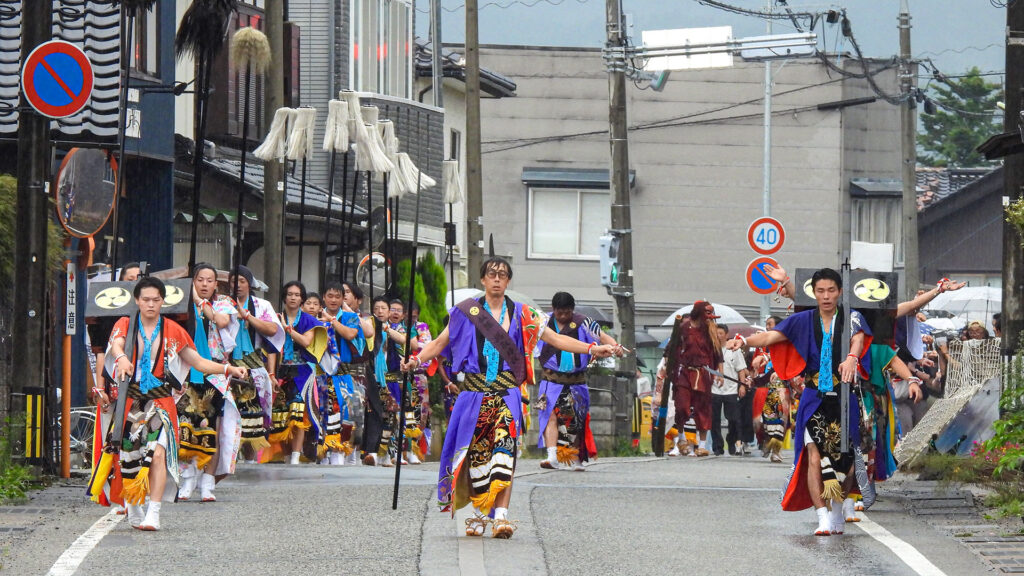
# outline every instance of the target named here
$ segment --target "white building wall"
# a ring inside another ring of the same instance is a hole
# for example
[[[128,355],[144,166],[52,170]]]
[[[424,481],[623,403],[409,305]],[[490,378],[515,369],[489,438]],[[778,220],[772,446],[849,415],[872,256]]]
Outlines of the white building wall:
[[[637,173],[632,196],[636,298],[642,323],[657,323],[678,306],[703,298],[755,310],[760,298],[745,286],[744,271],[756,254],[747,246],[745,234],[749,223],[762,214],[763,103],[764,64],[737,62],[734,68],[673,73],[663,93],[629,88],[629,126],[646,128],[630,131],[630,168]],[[557,290],[569,290],[581,301],[611,306],[612,300],[598,282],[598,266],[595,260],[548,260],[527,258],[528,189],[522,182],[523,167],[607,168],[609,164],[608,122],[608,80],[599,51],[586,49],[487,47],[482,50],[482,65],[501,72],[517,83],[517,97],[482,103],[485,238],[493,232],[497,253],[511,253],[516,263],[513,287],[544,303]],[[776,256],[785,267],[838,266],[843,226],[849,219],[841,199],[853,174],[898,178],[898,109],[882,102],[841,111],[818,111],[815,105],[851,97],[851,92],[817,61],[790,61],[775,73],[773,109],[792,112],[773,116],[772,183],[772,214],[787,228],[786,244]],[[523,139],[549,137],[548,141],[532,144]],[[593,133],[560,139],[555,136]],[[677,125],[652,128],[655,123]]]

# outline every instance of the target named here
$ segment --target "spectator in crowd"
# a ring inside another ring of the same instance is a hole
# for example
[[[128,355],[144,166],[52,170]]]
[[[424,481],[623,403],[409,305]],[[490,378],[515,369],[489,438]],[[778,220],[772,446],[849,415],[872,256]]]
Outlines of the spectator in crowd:
[[[723,410],[728,423],[728,431],[725,438],[724,446],[728,446],[729,455],[743,455],[746,447],[741,439],[740,430],[740,398],[747,395],[750,380],[743,354],[740,350],[729,350],[723,347],[722,351],[723,357],[722,370],[726,378],[716,379],[712,386],[711,419],[711,430],[712,448],[715,455],[723,455],[724,451],[722,433],[722,416]],[[717,324],[718,342],[726,342],[728,338],[728,325]],[[734,380],[738,380],[744,384],[739,384]]]
[[[992,321],[993,333],[994,337],[1000,338],[1002,337],[1001,322],[1001,313],[995,313],[992,317]]]

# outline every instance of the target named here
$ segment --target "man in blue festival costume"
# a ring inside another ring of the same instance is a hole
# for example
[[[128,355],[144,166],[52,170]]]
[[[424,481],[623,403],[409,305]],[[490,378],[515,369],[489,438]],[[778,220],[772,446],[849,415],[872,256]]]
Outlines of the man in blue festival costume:
[[[856,394],[851,390],[849,401],[849,450],[841,452],[841,382],[854,382],[858,375],[867,378],[868,367],[860,365],[873,339],[867,322],[859,312],[853,311],[847,316],[839,304],[842,293],[842,277],[833,269],[823,268],[812,274],[811,285],[818,307],[793,314],[773,329],[745,339],[741,336],[726,343],[729,349],[738,349],[743,346],[768,347],[776,371],[783,380],[804,375],[806,386],[795,421],[794,438],[799,449],[795,450],[794,468],[783,495],[782,507],[789,512],[814,507],[819,522],[814,535],[842,534],[845,522],[842,505],[845,495],[855,491],[855,482],[863,466],[856,466],[860,455],[859,407]],[[851,323],[849,351],[845,358],[841,356],[843,325],[848,318]],[[871,505],[865,498],[865,506]]]

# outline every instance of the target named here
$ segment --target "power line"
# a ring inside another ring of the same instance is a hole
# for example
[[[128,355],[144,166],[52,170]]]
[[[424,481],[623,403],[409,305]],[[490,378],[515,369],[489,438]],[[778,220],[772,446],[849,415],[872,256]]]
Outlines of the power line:
[[[1002,48],[1006,47],[1004,43],[991,43],[984,46],[968,46],[960,48],[949,48],[936,52],[927,51],[920,54],[921,59],[929,56],[936,57],[950,52],[960,54],[970,50],[981,52],[994,47]]]
[[[697,125],[757,118],[762,116],[763,112],[759,112],[741,115],[693,120],[695,118],[718,112],[722,112],[763,101],[763,96],[746,101],[666,119],[636,125],[629,128],[630,132],[680,126]],[[510,145],[490,149],[483,152],[484,154],[498,152],[527,147],[538,144],[582,138],[607,134],[607,129],[540,137],[507,139],[484,142],[485,145],[506,144]],[[842,77],[815,84],[776,93],[772,97],[777,97],[842,81]],[[773,116],[817,110],[818,104],[797,107],[773,111]]]

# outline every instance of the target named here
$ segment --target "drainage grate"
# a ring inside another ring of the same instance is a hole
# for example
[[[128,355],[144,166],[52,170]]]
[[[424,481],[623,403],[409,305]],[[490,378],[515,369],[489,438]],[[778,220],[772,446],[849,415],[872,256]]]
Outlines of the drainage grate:
[[[0,507],[0,514],[46,514],[55,512],[55,508],[45,508],[23,507]]]
[[[939,495],[934,493],[920,494],[914,494],[909,496],[911,508],[915,515],[940,515],[975,514],[974,496],[970,491],[953,491]]]
[[[985,560],[1002,573],[1015,574],[1024,574],[1024,536],[1010,536],[1006,537],[967,537],[960,540],[982,556]]]
[[[0,533],[21,532],[29,531],[30,529],[26,527],[0,527]]]

